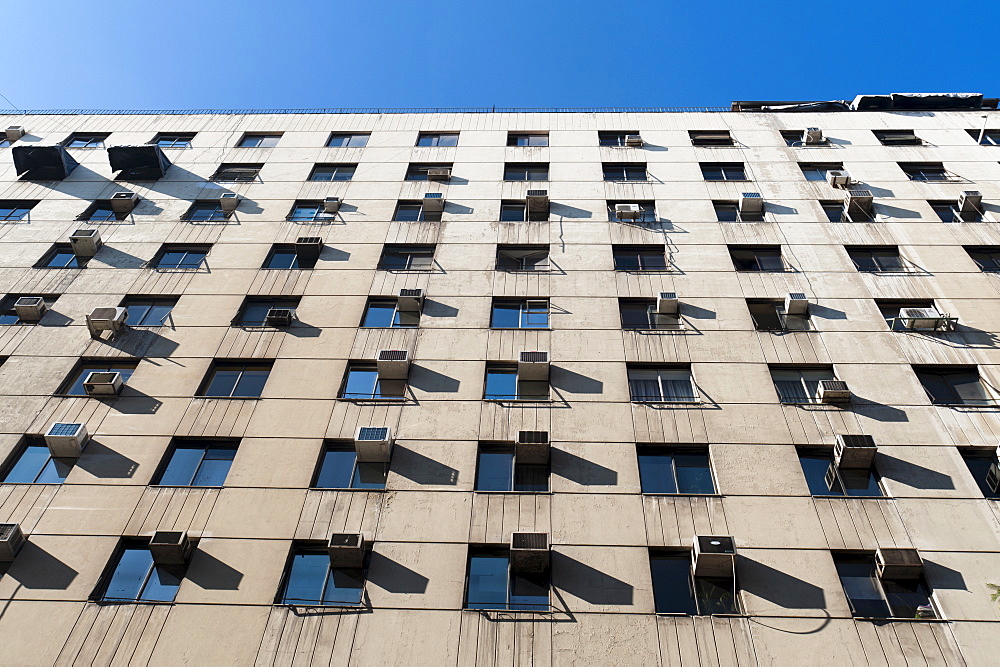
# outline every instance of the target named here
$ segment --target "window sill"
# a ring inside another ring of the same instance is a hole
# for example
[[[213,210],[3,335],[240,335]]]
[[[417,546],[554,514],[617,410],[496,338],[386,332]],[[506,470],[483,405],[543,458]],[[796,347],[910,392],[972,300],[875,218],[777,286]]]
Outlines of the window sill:
[[[174,606],[176,601],[160,601],[138,600],[119,600],[113,599],[109,600],[101,599],[92,599],[87,601],[93,604],[105,606],[122,605],[127,605],[131,604],[138,605],[157,605]]]
[[[523,330],[544,331],[550,331],[554,330],[550,327],[490,327],[491,330],[506,331],[519,331]]]
[[[974,404],[959,403],[957,404],[951,403],[932,403],[934,406],[950,408],[996,408],[999,404],[995,402],[990,403]]]
[[[382,329],[386,330],[397,329],[418,329],[420,326],[377,326],[370,326],[366,327],[364,326],[359,327],[359,329]]]
[[[551,606],[546,609],[522,609],[502,607],[503,608],[475,608],[463,607],[462,611],[481,613],[488,613],[492,612],[497,613],[517,613],[540,614],[547,614],[558,613],[559,610],[553,609]]]
[[[302,602],[294,603],[276,602],[275,606],[293,609],[349,609],[351,610],[368,608],[363,602],[353,603],[334,603],[330,604],[324,603],[308,603]]]
[[[384,487],[379,489],[371,488],[348,488],[326,487],[310,487],[306,490],[313,491],[328,491],[339,492],[343,491],[354,492],[377,492],[381,493],[387,491]]]
[[[555,401],[551,398],[541,399],[519,398],[507,398],[485,397],[482,400],[486,402],[499,403],[552,403]]]
[[[701,405],[703,404],[700,400],[684,401],[649,400],[631,400],[630,402],[634,404],[647,405]]]
[[[882,623],[887,622],[902,622],[925,623],[950,623],[949,620],[941,618],[917,618],[895,617],[876,617],[852,616],[853,620],[858,621],[862,621]]]
[[[259,400],[263,397],[257,396],[212,396],[200,395],[198,396],[193,396],[192,399],[204,399],[227,400]]]
[[[170,485],[151,484],[147,485],[151,488],[174,489],[220,489],[225,488],[221,485],[217,486],[204,486],[182,485]]]
[[[893,500],[895,499],[892,497],[881,495],[868,495],[824,494],[813,494],[812,498],[831,499],[870,499]]]
[[[495,491],[474,489],[473,494],[481,494],[485,495],[489,494],[506,495],[553,495],[553,491],[550,490],[546,491]]]
[[[337,400],[346,402],[357,403],[366,403],[370,402],[381,403],[402,403],[408,400],[406,397],[347,397],[341,396],[337,398]]]
[[[749,618],[749,615],[737,613],[727,614],[696,614],[694,615],[685,613],[671,612],[655,612],[655,615],[659,617],[676,617],[683,618],[706,617],[733,618]]]
[[[695,497],[716,498],[720,498],[724,497],[723,494],[715,493],[706,494],[692,493],[669,493],[647,492],[641,492],[641,495],[645,497]]]

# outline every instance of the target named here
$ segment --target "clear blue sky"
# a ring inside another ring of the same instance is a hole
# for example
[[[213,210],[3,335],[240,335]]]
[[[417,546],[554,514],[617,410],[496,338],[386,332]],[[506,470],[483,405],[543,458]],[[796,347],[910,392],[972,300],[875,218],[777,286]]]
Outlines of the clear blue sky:
[[[978,92],[1000,97],[1000,0],[876,0],[872,2],[680,1],[507,0],[496,2],[441,0],[326,0],[89,0],[8,0],[3,42],[5,69],[0,92],[19,108],[224,108],[548,106],[726,106],[733,99],[843,99],[859,94],[924,91]]]

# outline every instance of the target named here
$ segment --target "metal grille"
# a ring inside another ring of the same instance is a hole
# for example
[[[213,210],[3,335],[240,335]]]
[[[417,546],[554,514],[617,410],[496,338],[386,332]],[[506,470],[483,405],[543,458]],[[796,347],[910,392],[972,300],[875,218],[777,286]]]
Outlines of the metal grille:
[[[520,361],[524,363],[546,363],[548,360],[548,352],[528,351],[524,351],[520,353]]]
[[[178,545],[182,543],[185,535],[185,533],[180,531],[157,531],[154,534],[150,542],[152,544],[157,544]]]
[[[547,533],[525,533],[512,533],[511,547],[514,549],[520,549],[543,550],[547,549]]]
[[[549,442],[548,431],[519,431],[517,442],[523,444],[545,444]]]
[[[423,294],[423,289],[399,289],[399,297],[421,297]]]
[[[806,293],[789,293],[788,298],[794,301],[805,300],[807,299]]]
[[[821,386],[826,391],[847,391],[848,387],[846,382],[837,380],[821,380]]]
[[[379,352],[378,360],[383,361],[405,361],[407,358],[408,352],[404,350],[383,350]]]
[[[848,194],[850,198],[873,198],[873,193],[869,190],[849,190]]]
[[[362,538],[361,534],[352,533],[350,534],[332,534],[330,538],[329,545],[332,547],[359,547],[361,543]]]
[[[671,300],[677,298],[676,292],[659,292],[659,299],[666,299]]]
[[[543,197],[547,196],[547,190],[526,190],[526,196],[531,197]]]
[[[116,372],[91,372],[86,379],[86,384],[112,384],[118,373]]]
[[[844,447],[859,447],[870,448],[876,446],[873,437],[869,435],[859,434],[842,434],[837,436],[838,440],[842,443]]]
[[[386,439],[388,435],[388,427],[363,427],[359,429],[358,440],[367,441],[381,441]]]
[[[762,199],[762,195],[760,193],[752,192],[744,192],[741,196],[746,199]]]
[[[54,423],[50,428],[47,435],[60,436],[75,436],[82,426],[82,424],[76,423]]]
[[[0,524],[0,541],[5,542],[11,539],[13,535],[18,528],[18,524],[11,524]]]
[[[443,193],[426,193],[423,198],[426,199],[438,199],[443,198]]]
[[[29,306],[34,307],[42,305],[44,301],[42,297],[21,297],[15,302],[15,306]]]
[[[322,244],[322,237],[299,237],[296,242],[297,245],[307,245]]]

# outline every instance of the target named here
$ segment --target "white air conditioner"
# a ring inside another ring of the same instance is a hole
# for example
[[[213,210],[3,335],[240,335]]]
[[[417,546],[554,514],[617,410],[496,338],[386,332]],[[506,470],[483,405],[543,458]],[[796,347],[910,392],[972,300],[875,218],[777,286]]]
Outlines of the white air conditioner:
[[[625,135],[625,146],[634,147],[641,147],[644,145],[644,141],[640,135]]]
[[[628,220],[639,220],[642,216],[642,210],[640,204],[615,204],[615,216],[618,221]]]
[[[982,195],[979,191],[963,191],[958,199],[958,207],[961,212],[977,212],[981,211]]]
[[[675,292],[659,292],[656,302],[656,311],[658,314],[671,315],[676,315],[679,311],[679,301]]]
[[[90,372],[85,379],[83,385],[84,389],[88,396],[93,396],[98,397],[118,395],[123,387],[123,378],[121,372]]]
[[[510,567],[513,571],[526,572],[543,572],[549,566],[550,553],[547,533],[527,532],[513,532],[511,536],[510,549]]]
[[[548,380],[549,374],[549,353],[541,351],[522,351],[519,355],[517,371],[518,379],[533,381],[537,381]]]
[[[873,193],[869,190],[848,190],[847,195],[845,199],[845,203],[850,206],[856,206],[865,209],[870,209],[873,203]]]
[[[808,314],[809,302],[806,293],[788,293],[784,303],[784,310],[786,315],[790,315],[803,316]]]
[[[876,553],[876,564],[877,576],[881,579],[902,579],[911,580],[920,578],[923,570],[923,563],[918,550],[910,548],[879,548]]]
[[[851,393],[846,382],[839,380],[820,380],[819,385],[819,397],[822,403],[842,403],[849,402],[851,398]]]
[[[902,308],[898,316],[904,327],[915,330],[930,330],[934,331],[945,330],[949,330],[954,328],[954,323],[948,315],[939,313],[935,308]]]
[[[549,196],[547,190],[526,190],[526,206],[528,214],[548,214],[550,206]]]
[[[389,462],[393,441],[391,435],[391,429],[387,427],[368,427],[362,426],[357,429],[354,440],[358,461],[365,462]]]
[[[872,436],[863,434],[837,434],[834,450],[834,465],[839,469],[871,470],[877,451],[877,446]]]
[[[451,178],[451,168],[445,167],[440,167],[438,168],[431,168],[427,169],[427,180],[434,181],[445,181]]]
[[[4,562],[8,563],[12,562],[26,541],[25,537],[18,523],[0,523],[0,562]]]
[[[92,257],[96,254],[103,244],[101,239],[99,230],[95,229],[79,229],[70,234],[69,239],[73,253],[79,257]]]
[[[131,192],[124,191],[113,193],[110,202],[112,209],[115,213],[124,214],[130,213],[137,205],[139,201],[138,194]]]
[[[403,380],[407,379],[410,365],[410,360],[408,351],[404,350],[382,350],[378,352],[376,360],[379,379],[399,380]]]
[[[8,141],[12,143],[23,137],[26,133],[24,126],[8,126],[5,131],[5,136]]]
[[[445,200],[442,193],[426,193],[422,200],[422,208],[424,212],[436,213],[443,212],[445,204]]]
[[[148,547],[155,564],[163,566],[182,566],[188,564],[193,548],[186,531],[156,531],[152,537]]]
[[[550,443],[548,431],[535,431],[519,430],[515,442],[515,461],[520,464],[545,464],[549,461]]]
[[[291,325],[294,319],[294,310],[289,308],[270,308],[265,315],[265,323],[267,326],[280,327],[286,327]]]
[[[339,568],[362,568],[364,564],[365,542],[363,534],[359,533],[332,533],[329,539],[327,545],[331,566]]]
[[[735,565],[736,551],[733,536],[703,536],[699,535],[694,537],[692,556],[692,571],[695,576],[704,577],[714,577],[730,579],[735,576]]]
[[[422,308],[424,297],[424,290],[419,288],[408,289],[404,288],[399,290],[397,302],[397,309],[409,312],[414,311],[419,312]]]
[[[826,173],[828,184],[835,187],[847,187],[851,182],[851,178],[848,172],[844,170],[828,170]]]
[[[336,213],[339,211],[342,201],[340,197],[326,197],[323,201],[323,206],[324,212],[329,213]]]
[[[805,144],[810,145],[822,144],[825,143],[825,138],[823,132],[820,128],[810,127],[804,131],[802,140]]]
[[[235,211],[239,205],[240,199],[239,195],[236,193],[224,193],[220,195],[219,202],[221,210],[228,213]]]
[[[124,328],[128,313],[126,307],[103,307],[94,309],[87,317],[88,326],[92,332],[107,331],[116,332]]]
[[[749,192],[740,194],[739,205],[739,211],[741,214],[756,213],[761,213],[764,208],[764,201],[760,193],[752,192]]]
[[[52,424],[43,437],[53,458],[78,458],[88,440],[88,433],[84,423],[63,423],[57,422]]]
[[[22,297],[18,298],[14,305],[14,309],[20,320],[31,322],[39,321],[44,315],[47,310],[43,297],[32,297]]]

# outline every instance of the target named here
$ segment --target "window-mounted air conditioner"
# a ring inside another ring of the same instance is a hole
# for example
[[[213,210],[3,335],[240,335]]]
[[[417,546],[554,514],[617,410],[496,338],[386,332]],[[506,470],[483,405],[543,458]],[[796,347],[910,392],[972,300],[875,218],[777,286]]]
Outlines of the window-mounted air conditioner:
[[[83,384],[84,389],[88,396],[102,397],[118,395],[123,387],[123,378],[121,372],[89,372]]]
[[[982,195],[979,191],[963,191],[958,199],[958,207],[961,212],[977,212],[981,211]]]
[[[881,579],[917,579],[922,575],[923,563],[918,550],[910,548],[879,548],[876,553],[876,564],[877,576]]]
[[[8,563],[12,562],[26,541],[26,539],[18,523],[0,523],[0,562],[4,562]]]
[[[636,135],[625,135],[625,146],[632,147],[641,147],[644,145],[644,141],[641,135],[634,134]]]
[[[413,311],[419,312],[421,310],[424,298],[424,290],[419,288],[399,289],[398,295],[397,306],[399,310],[408,312]]]
[[[362,426],[357,429],[354,440],[358,461],[365,462],[389,462],[393,441],[391,435],[391,429],[387,427],[369,427]]]
[[[43,437],[53,458],[78,458],[88,440],[88,433],[84,423],[65,423],[57,422],[52,424]]]
[[[547,533],[527,532],[513,532],[511,536],[510,549],[510,566],[512,570],[524,572],[542,572],[548,567],[550,555]]]
[[[70,234],[69,239],[73,253],[79,257],[93,257],[103,245],[99,230],[95,229],[79,229]]]
[[[545,464],[549,461],[550,443],[548,431],[532,431],[522,430],[517,432],[515,443],[515,461],[520,464]]]
[[[837,434],[834,449],[834,465],[839,469],[871,470],[877,451],[877,446],[872,436],[863,434]]]
[[[542,351],[521,351],[519,355],[517,371],[518,379],[534,381],[548,380],[549,374],[549,353]]]
[[[657,297],[656,304],[656,311],[658,314],[671,315],[676,315],[679,311],[679,301],[676,292],[660,292]]]
[[[526,190],[526,206],[528,214],[547,214],[549,210],[550,204],[549,198],[547,190]]]
[[[5,138],[12,143],[23,137],[26,133],[24,126],[8,126],[5,131]]]
[[[376,360],[379,379],[402,380],[407,379],[409,370],[410,363],[409,352],[406,350],[382,350],[378,352]]]
[[[362,533],[332,533],[327,544],[331,567],[354,568],[362,568],[364,564],[365,541]]]
[[[323,239],[320,237],[298,237],[294,245],[295,252],[300,261],[313,262],[318,260],[322,251],[323,245]]]
[[[820,380],[819,385],[819,397],[822,403],[842,403],[849,402],[851,397],[850,391],[846,382],[839,380]]]
[[[956,321],[947,314],[940,313],[934,308],[902,308],[899,313],[898,317],[904,327],[914,330],[929,330],[933,331],[952,330],[955,328]]]
[[[630,220],[639,220],[642,216],[642,210],[640,204],[632,204],[627,203],[623,204],[615,204],[615,216],[618,221]]]
[[[808,314],[809,302],[806,293],[788,293],[784,303],[784,310],[786,315],[792,315],[803,316]]]
[[[700,536],[694,536],[692,556],[692,571],[695,576],[706,577],[733,578],[735,573],[736,548],[732,536]]]
[[[44,315],[47,310],[43,297],[22,297],[18,298],[14,305],[14,309],[20,320],[32,322],[40,320]]]
[[[431,168],[427,169],[427,180],[434,181],[445,181],[450,179],[451,175],[451,168],[447,167],[439,167],[435,168]]]
[[[742,214],[754,214],[761,213],[764,209],[764,201],[760,193],[752,192],[746,192],[740,194],[739,205],[739,212]]]
[[[265,323],[267,326],[280,327],[286,327],[292,324],[294,317],[294,310],[289,308],[270,308],[265,315]]]
[[[873,193],[869,190],[848,190],[845,199],[845,204],[852,206],[856,206],[865,209],[870,209],[873,203]]]
[[[443,212],[445,204],[445,200],[442,193],[426,193],[422,199],[422,208],[424,212],[437,213]]]
[[[240,199],[239,195],[236,193],[222,193],[219,198],[219,204],[222,211],[229,213],[235,211],[239,205]]]
[[[339,197],[326,197],[323,201],[323,209],[325,213],[337,213],[340,209],[343,200]]]
[[[849,174],[846,170],[827,170],[826,174],[829,185],[836,187],[847,187],[851,182],[851,178]]]
[[[808,128],[804,131],[802,141],[808,145],[816,145],[825,143],[825,139],[823,131],[819,128],[811,127],[813,128]]]
[[[150,540],[149,549],[155,564],[165,566],[182,566],[188,564],[193,548],[186,531],[156,531]]]
[[[109,331],[116,332],[124,328],[128,313],[127,308],[123,307],[102,307],[100,308],[95,308],[87,317],[88,326],[92,332]]]
[[[132,212],[139,202],[139,195],[132,192],[125,191],[113,193],[110,199],[110,203],[113,211],[120,214],[126,214]]]

